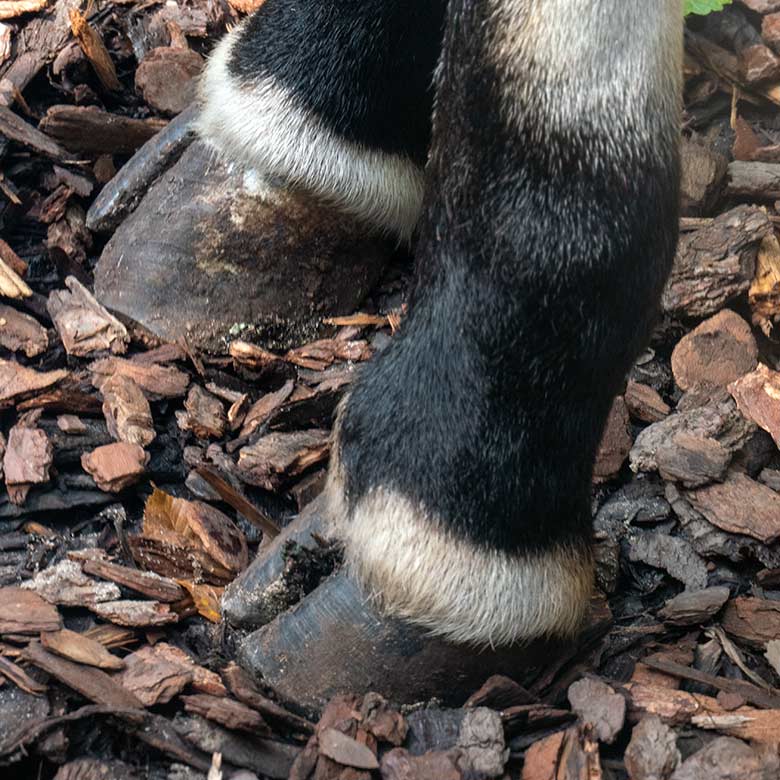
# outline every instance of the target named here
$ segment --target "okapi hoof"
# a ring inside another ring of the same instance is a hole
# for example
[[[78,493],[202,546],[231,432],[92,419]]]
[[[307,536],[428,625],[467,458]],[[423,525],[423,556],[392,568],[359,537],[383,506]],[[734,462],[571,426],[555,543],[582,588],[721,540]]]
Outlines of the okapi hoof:
[[[322,317],[353,312],[379,277],[393,250],[388,243],[372,237],[365,227],[325,205],[298,193],[268,189],[218,160],[206,145],[196,140],[150,189],[133,212],[126,217],[105,247],[95,272],[96,297],[107,307],[134,320],[165,340],[185,339],[196,348],[223,353],[231,337],[253,335],[268,346],[284,348],[315,336]]]

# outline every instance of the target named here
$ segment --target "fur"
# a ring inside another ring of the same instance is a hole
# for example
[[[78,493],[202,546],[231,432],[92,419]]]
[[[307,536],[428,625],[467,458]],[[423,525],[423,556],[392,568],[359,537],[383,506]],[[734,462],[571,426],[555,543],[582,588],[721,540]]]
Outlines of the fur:
[[[397,0],[266,0],[261,9],[231,32],[214,50],[200,83],[200,134],[226,159],[256,171],[274,184],[305,189],[381,232],[409,242],[421,210],[424,185],[423,170],[429,144],[432,100],[431,75],[440,45],[444,0],[430,0],[413,9]]]
[[[379,592],[386,609],[460,641],[495,644],[572,630],[582,612],[590,569],[590,486],[594,459],[612,399],[647,338],[674,254],[677,233],[679,104],[682,13],[678,0],[641,4],[612,0],[452,0],[438,71],[427,193],[417,248],[418,275],[407,318],[388,348],[362,371],[338,420],[332,506],[346,518],[347,558],[369,590]],[[508,611],[503,621],[496,606],[502,602]]]
[[[440,522],[402,496],[378,488],[360,499],[337,531],[344,541],[349,569],[386,613],[403,618],[451,641],[481,647],[494,647],[526,642],[533,638],[570,637],[580,629],[592,589],[593,567],[589,546],[558,545],[535,553],[513,554],[476,545],[453,531],[452,524]]]

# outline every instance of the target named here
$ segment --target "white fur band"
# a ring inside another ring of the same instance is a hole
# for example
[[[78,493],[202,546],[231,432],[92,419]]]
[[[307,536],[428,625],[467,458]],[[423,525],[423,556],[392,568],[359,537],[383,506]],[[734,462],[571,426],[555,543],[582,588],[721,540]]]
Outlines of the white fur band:
[[[345,520],[337,521],[336,534],[344,540],[347,562],[352,572],[386,613],[401,617],[453,642],[492,647],[528,642],[536,638],[573,636],[580,629],[592,590],[593,566],[589,550],[562,546],[538,554],[516,555],[481,547],[453,534],[401,496],[379,488],[360,500]],[[343,497],[337,494],[341,482],[332,470],[329,491],[331,518],[345,518]]]
[[[297,105],[295,96],[279,87],[270,77],[242,83],[231,74],[228,66],[231,50],[244,28],[240,25],[220,42],[211,56],[199,86],[201,110],[197,131],[226,159],[271,178],[281,178],[322,198],[386,234],[409,241],[421,211],[424,183],[422,169],[406,157],[370,149],[342,138],[327,128],[316,116]]]

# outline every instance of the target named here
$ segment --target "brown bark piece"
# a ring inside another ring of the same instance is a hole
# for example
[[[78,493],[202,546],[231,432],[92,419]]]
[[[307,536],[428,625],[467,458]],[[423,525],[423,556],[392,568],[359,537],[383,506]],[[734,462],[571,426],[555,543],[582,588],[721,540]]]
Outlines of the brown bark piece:
[[[48,388],[63,380],[69,373],[65,370],[57,370],[45,372],[38,372],[20,365],[14,361],[0,360],[0,404],[7,405],[7,402],[24,395]]]
[[[254,344],[240,340],[232,341],[229,347],[229,355],[238,363],[261,373],[269,369],[278,365],[283,360],[279,356]]]
[[[270,736],[271,732],[261,715],[253,709],[239,702],[229,698],[202,694],[181,696],[185,711],[202,716],[231,730],[236,730],[248,732],[257,736]]]
[[[77,562],[66,559],[37,573],[32,579],[24,583],[21,587],[36,592],[50,603],[65,606],[92,607],[101,602],[107,602],[120,598],[120,590],[115,584],[95,581],[86,576]]]
[[[241,439],[247,437],[270,418],[291,396],[295,386],[293,380],[289,380],[276,391],[264,395],[249,408],[246,414],[240,434]]]
[[[149,105],[164,114],[172,116],[181,112],[190,104],[195,96],[195,78],[203,68],[204,60],[197,52],[187,49],[168,47],[159,47],[151,50],[143,59],[135,72],[135,86]]]
[[[670,780],[732,780],[737,777],[741,780],[774,780],[780,771],[780,760],[775,752],[749,746],[738,739],[720,736],[685,760],[672,775]]]
[[[680,340],[672,352],[671,363],[675,381],[682,390],[687,390],[698,384],[710,384],[726,386],[754,369],[757,365],[758,347],[749,325],[737,314],[729,310],[724,310],[702,323]]]
[[[178,621],[178,615],[170,610],[170,605],[152,601],[124,600],[117,600],[93,604],[89,607],[94,613],[107,620],[122,626],[142,628],[161,626]]]
[[[236,664],[231,662],[222,670],[222,674],[232,694],[239,700],[258,711],[269,720],[279,722],[290,728],[305,734],[310,734],[313,730],[312,724],[299,716],[289,712],[277,703],[263,695],[257,688],[247,673]]]
[[[62,765],[52,780],[140,780],[139,776],[131,766],[120,761],[109,761],[90,758],[80,758]]]
[[[619,396],[614,399],[605,427],[596,457],[593,474],[595,483],[608,480],[617,475],[626,459],[633,443],[629,426],[629,414],[623,396]]]
[[[64,414],[57,417],[57,427],[65,434],[78,436],[87,434],[89,429],[85,423],[78,416],[70,414]]]
[[[665,312],[673,316],[686,317],[705,317],[715,314],[736,296],[747,291],[754,276],[758,247],[762,239],[772,231],[771,224],[766,214],[756,207],[740,206],[715,218],[708,226],[681,236],[672,271],[662,298],[662,306]],[[753,165],[753,163],[738,163],[742,165]]]
[[[533,743],[526,751],[522,774],[522,780],[557,780],[558,761],[566,732],[562,731]]]
[[[650,386],[630,380],[625,390],[624,399],[630,415],[634,418],[643,422],[651,423],[659,421],[668,416],[671,410],[668,404],[664,402],[659,393]]]
[[[143,447],[148,446],[156,437],[151,408],[139,385],[127,375],[118,374],[110,377],[102,384],[101,391],[103,395],[103,411],[109,432],[116,440]]]
[[[22,656],[25,660],[42,669],[66,685],[95,703],[112,706],[119,710],[142,709],[143,705],[133,694],[123,688],[105,672],[96,668],[75,663],[47,652],[38,642],[31,642],[22,652]]]
[[[186,412],[177,412],[176,416],[179,427],[183,430],[191,430],[197,438],[221,438],[225,432],[227,420],[222,402],[199,386],[194,384],[190,389],[184,404]]]
[[[42,631],[56,631],[62,627],[62,621],[57,609],[35,592],[17,587],[0,588],[0,634],[36,635]]]
[[[617,693],[608,685],[602,681],[590,678],[585,678],[574,683],[569,687],[568,698],[573,710],[584,722],[592,724],[595,734],[600,741],[611,744],[622,729],[625,721],[626,705],[624,697]]]
[[[118,442],[99,447],[89,453],[85,453],[81,458],[81,464],[84,470],[91,475],[99,488],[106,492],[118,493],[130,485],[139,481],[144,475],[150,456],[143,448],[136,444],[130,444],[126,442]]]
[[[634,727],[631,739],[625,751],[625,764],[630,780],[666,780],[679,764],[681,756],[676,744],[676,735],[672,729],[655,716],[646,716]]]
[[[177,398],[184,395],[190,382],[189,376],[174,366],[161,365],[157,363],[150,364],[116,357],[99,359],[90,365],[92,373],[92,385],[101,390],[104,383],[112,376],[120,375],[128,377],[135,381],[150,401],[161,400],[165,398]]]
[[[658,614],[664,621],[672,625],[679,626],[699,625],[707,621],[721,609],[728,599],[730,594],[728,587],[722,586],[707,588],[695,591],[685,591],[668,601]]]
[[[740,72],[746,84],[753,85],[772,80],[776,81],[780,73],[780,63],[774,53],[765,45],[760,43],[748,46],[739,52],[738,59]]]
[[[71,152],[93,154],[131,154],[158,132],[165,127],[166,121],[158,119],[136,119],[109,113],[93,106],[56,105],[49,108],[39,127],[49,136],[58,140]],[[64,157],[68,158],[73,156],[65,152]],[[55,144],[56,149],[62,148]]]
[[[683,137],[681,144],[681,212],[683,216],[697,217],[707,214],[720,192],[721,186],[727,170],[728,161],[723,155],[704,145]]]
[[[99,33],[87,20],[83,14],[76,9],[71,9],[70,14],[71,29],[85,55],[92,65],[98,78],[106,89],[112,91],[119,91],[121,87],[114,65]]]
[[[156,652],[153,647],[147,646],[125,657],[125,669],[114,677],[126,690],[132,692],[146,707],[169,702],[181,692],[193,680],[193,672],[182,664],[170,661]]]
[[[239,476],[250,484],[272,491],[277,490],[287,479],[296,476],[312,466],[322,462],[327,458],[330,448],[330,433],[324,430],[310,430],[287,433],[271,433],[260,439],[254,444],[242,448],[239,453],[238,466]]]
[[[116,354],[124,353],[130,340],[125,326],[109,313],[75,277],[69,276],[65,280],[68,291],[61,290],[50,293],[47,307],[49,312],[66,349],[69,354],[84,357],[96,351],[109,350]]]
[[[70,156],[67,151],[48,135],[35,128],[4,105],[0,105],[0,134],[15,142],[28,147],[39,154],[57,160],[67,160]],[[15,275],[11,268],[6,269]]]
[[[411,755],[406,749],[396,748],[383,755],[380,767],[380,773],[382,780],[450,780],[462,780],[463,775],[455,763],[457,758],[457,752],[432,751],[419,756]],[[549,780],[553,776],[545,777],[541,775],[529,775],[527,780]]]
[[[100,643],[79,633],[63,628],[58,631],[50,632],[41,632],[40,639],[42,646],[47,650],[75,662],[102,669],[117,670],[124,668],[124,660],[112,654]]]
[[[751,646],[763,648],[766,643],[780,637],[780,602],[752,597],[737,597],[729,602],[722,616],[721,622],[725,631],[732,636]]]
[[[761,32],[761,37],[776,53],[780,51],[780,13],[775,13],[766,14],[762,19]]]
[[[31,485],[49,482],[50,477],[49,471],[53,461],[53,448],[45,432],[37,428],[28,427],[21,421],[12,428],[9,434],[3,459],[3,469],[10,499],[14,503],[23,504]]]
[[[46,330],[32,317],[4,304],[0,304],[0,345],[14,352],[22,351],[29,359],[44,352],[48,347],[48,335]]]
[[[194,663],[193,659],[181,649],[165,642],[159,642],[152,647],[143,648],[137,652],[147,652],[155,658],[163,659],[178,665],[192,673],[191,689],[197,692],[215,696],[227,696],[228,692],[218,675],[212,671]]]
[[[50,0],[0,0],[0,20],[11,19],[27,13],[35,13],[44,9]]]
[[[761,14],[766,14],[780,11],[780,0],[739,0],[740,3],[751,10]]]
[[[703,485],[724,478],[733,454],[716,440],[698,435],[682,430],[674,433],[668,441],[661,444],[656,451],[655,457],[659,474],[668,481],[678,481],[689,488]]]
[[[467,707],[484,706],[498,710],[502,710],[512,706],[529,704],[537,700],[532,694],[513,680],[503,675],[492,675],[478,690],[467,699],[463,706]]]
[[[374,736],[378,741],[400,746],[404,743],[408,732],[408,725],[405,719],[397,710],[393,709],[381,695],[370,691],[364,697],[360,708],[361,720],[361,727]]]
[[[370,748],[353,738],[334,728],[325,728],[318,735],[319,749],[321,754],[340,764],[361,769],[371,770],[379,768],[379,763],[374,753]]]
[[[770,488],[754,480],[742,473],[731,471],[724,483],[711,485],[686,492],[686,497],[697,511],[704,515],[713,525],[726,531],[750,536],[766,543],[771,543],[780,537],[780,495]]]
[[[741,413],[771,435],[779,448],[780,446],[780,373],[772,370],[763,364],[759,364],[755,371],[745,375],[730,385],[728,389],[734,398]]]
[[[742,448],[756,430],[754,424],[746,420],[738,410],[735,401],[724,388],[715,388],[704,398],[695,398],[693,393],[685,395],[678,404],[677,411],[663,420],[649,426],[638,434],[629,456],[632,471],[654,472],[659,470],[658,451],[669,447],[678,433],[683,433],[714,441],[732,453]],[[712,463],[718,462],[713,450],[707,460]],[[682,443],[690,450],[692,443],[687,438]],[[662,453],[661,463],[667,463],[666,454]],[[708,452],[703,446],[692,448]],[[721,478],[723,473],[711,476]]]
[[[296,365],[313,370],[322,370],[332,364],[335,360],[364,361],[370,359],[372,352],[367,341],[345,341],[335,338],[319,340],[291,350],[285,356],[285,360]]]
[[[101,550],[94,549],[73,552],[69,554],[70,558],[80,561],[85,574],[96,576],[134,590],[154,600],[172,604],[186,597],[186,593],[178,583],[171,579],[163,577],[153,572],[141,570],[117,564],[105,559],[105,553]]]

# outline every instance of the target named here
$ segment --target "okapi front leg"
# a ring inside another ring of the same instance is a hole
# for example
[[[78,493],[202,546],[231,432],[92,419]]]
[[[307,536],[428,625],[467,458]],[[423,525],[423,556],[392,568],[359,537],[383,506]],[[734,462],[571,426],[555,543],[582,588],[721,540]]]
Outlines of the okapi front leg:
[[[481,658],[485,676],[509,650],[538,640],[574,636],[580,629],[592,585],[590,485],[596,451],[613,397],[648,336],[674,253],[677,233],[679,104],[683,15],[679,0],[629,4],[621,0],[450,0],[436,83],[432,144],[416,254],[418,274],[407,316],[391,345],[363,370],[339,413],[324,510],[344,542],[348,567],[339,586],[329,583],[248,641],[250,665],[285,686],[287,694],[310,697],[312,683],[322,692],[371,682],[364,656],[373,652],[380,661],[428,658],[444,694],[457,685],[461,671],[454,658]],[[304,668],[333,668],[339,646],[343,653],[338,680],[307,680]],[[460,653],[426,652],[415,638],[432,635]],[[288,651],[298,625],[305,661]]]

